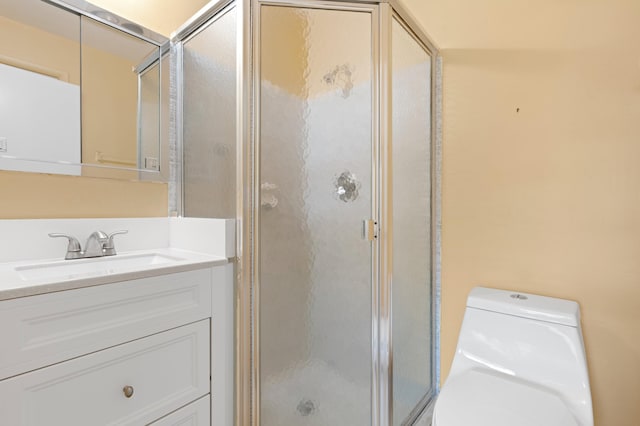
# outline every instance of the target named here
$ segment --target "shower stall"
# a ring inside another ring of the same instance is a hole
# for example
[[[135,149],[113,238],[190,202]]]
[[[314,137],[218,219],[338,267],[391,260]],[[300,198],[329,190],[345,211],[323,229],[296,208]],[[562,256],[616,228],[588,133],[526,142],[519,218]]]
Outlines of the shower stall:
[[[172,36],[175,165],[181,165],[170,189],[175,210],[185,216],[237,219],[235,423],[242,426],[335,425],[411,425],[436,397],[438,378],[438,334],[439,173],[437,51],[407,12],[394,1],[222,0],[211,2]]]

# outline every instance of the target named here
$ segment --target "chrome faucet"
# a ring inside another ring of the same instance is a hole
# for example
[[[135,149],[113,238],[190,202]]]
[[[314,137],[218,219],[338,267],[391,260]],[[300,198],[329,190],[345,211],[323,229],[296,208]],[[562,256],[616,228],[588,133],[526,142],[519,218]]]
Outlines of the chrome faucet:
[[[106,243],[103,248],[103,255],[105,256],[109,256],[116,255],[116,252],[113,238],[115,235],[126,234],[128,233],[128,230],[121,230],[112,233],[108,235],[108,238]]]
[[[121,231],[117,231],[111,234],[107,234],[102,231],[95,231],[89,236],[85,245],[85,249],[83,252],[79,241],[74,237],[69,235],[57,233],[53,233],[47,234],[53,238],[68,238],[68,244],[65,260],[107,256],[111,256],[116,254],[113,237],[116,235],[129,233],[126,229]]]
[[[65,258],[67,260],[78,259],[83,258],[83,255],[79,241],[74,237],[69,235],[58,233],[48,233],[49,237],[54,238],[68,238],[68,243],[67,252]]]
[[[85,245],[85,249],[83,253],[84,258],[96,257],[100,257],[105,255],[105,247],[109,239],[108,235],[102,231],[95,231],[89,236]]]

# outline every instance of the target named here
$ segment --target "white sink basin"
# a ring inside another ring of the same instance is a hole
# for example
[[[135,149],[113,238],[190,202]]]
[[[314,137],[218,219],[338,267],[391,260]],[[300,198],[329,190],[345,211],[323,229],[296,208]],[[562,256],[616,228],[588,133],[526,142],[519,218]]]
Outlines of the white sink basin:
[[[113,274],[157,267],[159,265],[165,265],[185,260],[185,259],[168,255],[155,253],[146,253],[142,254],[120,255],[83,259],[60,261],[17,266],[16,265],[15,270],[21,279],[26,281],[46,279],[67,280],[78,278]]]

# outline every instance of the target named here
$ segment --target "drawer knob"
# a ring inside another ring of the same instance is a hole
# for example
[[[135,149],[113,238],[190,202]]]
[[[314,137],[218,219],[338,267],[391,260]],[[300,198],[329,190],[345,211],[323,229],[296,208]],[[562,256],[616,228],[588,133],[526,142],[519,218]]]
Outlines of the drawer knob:
[[[131,386],[128,385],[123,388],[123,392],[126,398],[131,398],[134,392],[134,388]]]

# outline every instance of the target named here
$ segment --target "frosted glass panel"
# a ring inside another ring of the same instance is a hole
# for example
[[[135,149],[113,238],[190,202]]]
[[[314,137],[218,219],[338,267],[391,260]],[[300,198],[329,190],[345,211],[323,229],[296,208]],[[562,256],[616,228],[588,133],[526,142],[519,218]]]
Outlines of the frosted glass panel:
[[[184,216],[193,217],[235,218],[236,185],[236,12],[234,8],[215,20],[208,26],[184,43],[183,66],[184,71],[183,166]]]
[[[371,357],[372,245],[362,237],[362,221],[372,217],[372,18],[370,13],[271,6],[262,6],[260,18],[260,121],[259,125],[261,202],[260,211],[260,275],[259,279],[261,420],[262,426],[303,425],[371,425]]]
[[[393,425],[400,425],[431,387],[431,245],[431,226],[430,109],[431,93],[430,56],[394,18],[392,30],[392,145],[393,171],[393,285],[392,289],[393,375]]]

